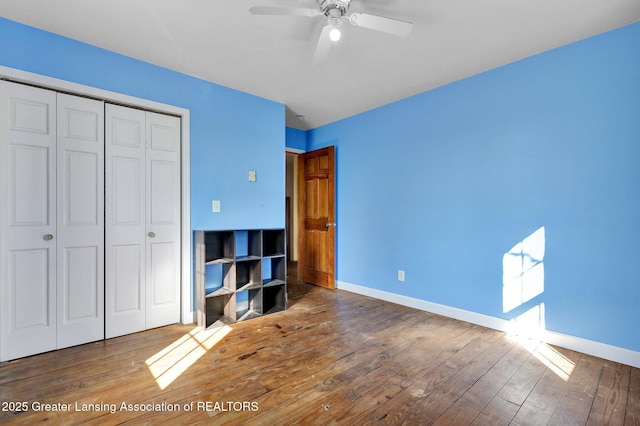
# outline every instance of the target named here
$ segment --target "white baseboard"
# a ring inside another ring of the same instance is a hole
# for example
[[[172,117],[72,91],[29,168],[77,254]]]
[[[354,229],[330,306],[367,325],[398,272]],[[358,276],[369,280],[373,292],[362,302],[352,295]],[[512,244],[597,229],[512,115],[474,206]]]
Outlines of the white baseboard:
[[[336,287],[340,289],[428,312],[448,317],[504,332],[513,332],[513,323],[507,320],[434,303],[423,300],[340,281],[336,281]],[[623,364],[629,365],[640,369],[640,352],[635,351],[573,336],[546,330],[537,337],[543,342]]]

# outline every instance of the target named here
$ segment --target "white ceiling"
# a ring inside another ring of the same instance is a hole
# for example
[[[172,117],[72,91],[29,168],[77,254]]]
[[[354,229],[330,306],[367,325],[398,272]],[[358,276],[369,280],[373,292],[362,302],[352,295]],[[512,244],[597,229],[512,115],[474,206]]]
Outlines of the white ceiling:
[[[353,0],[350,12],[364,12],[414,22],[414,29],[408,37],[401,38],[343,24],[343,39],[332,48],[327,60],[318,66],[312,59],[319,32],[325,24],[324,17],[256,16],[247,12],[250,5],[316,7],[314,0],[0,0],[0,16],[59,34],[148,62],[282,103],[287,106],[287,125],[304,130],[320,126],[514,61],[640,20],[640,0]]]

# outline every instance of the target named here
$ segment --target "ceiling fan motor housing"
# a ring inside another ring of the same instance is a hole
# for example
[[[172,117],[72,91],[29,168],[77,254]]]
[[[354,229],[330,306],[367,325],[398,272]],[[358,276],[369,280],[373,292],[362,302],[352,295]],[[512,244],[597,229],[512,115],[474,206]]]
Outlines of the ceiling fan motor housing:
[[[326,16],[332,18],[336,18],[344,16],[347,12],[350,5],[350,0],[317,0],[321,10]]]

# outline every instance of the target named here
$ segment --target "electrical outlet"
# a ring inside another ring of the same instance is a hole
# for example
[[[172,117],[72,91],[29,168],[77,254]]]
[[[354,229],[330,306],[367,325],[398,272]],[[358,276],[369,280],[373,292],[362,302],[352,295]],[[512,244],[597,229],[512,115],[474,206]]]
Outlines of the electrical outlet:
[[[405,281],[405,271],[403,270],[398,270],[398,275],[397,273],[398,279],[398,281],[403,282]]]
[[[257,171],[251,170],[250,170],[248,174],[248,176],[249,182],[254,183],[255,183],[257,179],[256,172]]]

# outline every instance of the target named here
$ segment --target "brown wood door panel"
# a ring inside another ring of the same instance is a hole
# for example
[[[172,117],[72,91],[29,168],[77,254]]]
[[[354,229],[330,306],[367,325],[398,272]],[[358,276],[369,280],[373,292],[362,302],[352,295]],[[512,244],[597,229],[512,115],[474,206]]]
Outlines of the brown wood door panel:
[[[328,288],[335,289],[335,188],[335,163],[334,146],[306,153],[299,156],[299,228],[299,248],[300,252],[298,274],[301,280]]]

